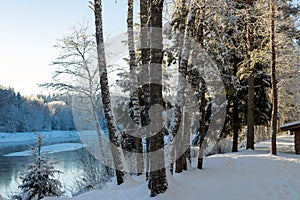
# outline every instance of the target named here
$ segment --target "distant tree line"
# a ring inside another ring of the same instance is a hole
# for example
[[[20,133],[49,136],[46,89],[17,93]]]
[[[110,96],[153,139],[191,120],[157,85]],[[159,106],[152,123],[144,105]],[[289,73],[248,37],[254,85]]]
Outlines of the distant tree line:
[[[16,92],[12,88],[8,88],[0,87],[0,132],[31,132],[40,131],[63,130],[74,130],[75,126],[73,120],[72,111],[70,106],[71,98],[65,95],[51,95],[47,96],[43,95],[39,95],[36,97],[23,97],[20,93]]]

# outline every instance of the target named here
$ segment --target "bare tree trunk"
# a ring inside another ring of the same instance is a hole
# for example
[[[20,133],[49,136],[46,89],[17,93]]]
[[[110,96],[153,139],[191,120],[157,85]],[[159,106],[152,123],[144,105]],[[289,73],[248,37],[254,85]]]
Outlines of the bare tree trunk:
[[[276,76],[276,60],[275,41],[275,5],[274,0],[270,0],[270,20],[271,24],[270,29],[270,39],[271,59],[271,64],[270,62],[271,68],[271,72],[272,92],[272,102],[273,106],[272,115],[272,126],[272,148],[271,152],[273,155],[277,155],[276,139],[277,131],[278,125],[277,127],[278,107],[277,87]]]
[[[137,65],[135,49],[134,40],[133,18],[133,4],[134,0],[128,0],[128,14],[127,18],[128,34],[128,44],[130,60],[130,78],[131,86],[130,90],[131,92],[130,96],[132,105],[131,110],[132,115],[133,113],[133,119],[134,123],[138,126],[138,130],[136,131],[141,131],[141,116],[139,99],[138,92],[138,81],[136,73],[136,69]],[[135,138],[135,151],[137,154],[137,159],[136,157],[137,165],[137,175],[141,175],[143,171],[143,157],[142,142],[142,138],[141,133],[138,133],[138,137]]]
[[[232,152],[238,152],[238,145],[239,129],[239,125],[240,121],[239,116],[239,104],[238,100],[236,96],[234,96],[233,99],[233,108],[232,119],[233,135],[233,139]],[[237,74],[237,64],[234,64],[234,76],[238,75]]]
[[[254,151],[254,121],[255,123],[254,114],[255,105],[254,103],[255,99],[254,94],[254,67],[252,67],[251,58],[251,53],[253,50],[253,46],[252,41],[253,43],[252,26],[252,22],[249,9],[250,10],[251,8],[253,3],[252,1],[254,0],[247,0],[247,8],[248,12],[247,23],[247,43],[248,47],[247,58],[247,62],[248,68],[250,72],[248,79],[248,98],[247,107],[248,105],[247,114],[247,143],[246,148],[249,149],[253,149]]]
[[[205,142],[204,142],[206,134],[206,95],[205,97],[207,88],[204,78],[201,78],[201,97],[200,104],[201,112],[200,131],[200,150],[198,158],[198,163],[197,168],[199,169],[203,169],[203,161],[205,145]],[[204,48],[204,26],[205,6],[205,0],[204,0],[200,9],[200,14],[201,16],[199,26],[199,41],[202,48]]]
[[[150,55],[151,53],[150,62],[150,77],[151,81],[150,90],[150,106],[159,105],[163,108],[162,87],[162,67],[163,51],[162,24],[163,0],[159,1],[152,1],[150,9],[151,9],[150,26],[151,27],[150,34]],[[151,192],[151,197],[155,196],[166,191],[168,186],[167,181],[165,165],[165,157],[163,152],[158,156],[150,156],[150,175],[149,179],[148,186]],[[153,152],[164,148],[164,138],[163,119],[162,111],[156,109],[151,115],[151,126],[160,129],[157,134],[156,132],[151,133],[150,144],[149,148],[151,152]]]
[[[141,47],[141,60],[142,68],[143,86],[142,86],[144,98],[143,96],[144,106],[142,113],[142,126],[144,127],[149,125],[150,121],[149,117],[150,101],[150,90],[149,92],[150,86],[149,81],[150,77],[149,70],[150,57],[149,42],[149,29],[148,25],[149,19],[150,5],[150,1],[148,0],[140,0],[140,15],[141,29],[140,33]],[[149,158],[148,154],[150,150],[149,149],[149,130],[145,129],[146,133],[145,132],[146,138],[146,146],[145,163],[146,167],[145,172],[146,170],[146,178],[148,181],[149,175]]]
[[[182,104],[183,98],[183,93],[181,93],[177,90],[177,94],[176,98],[175,107],[172,119],[172,122],[169,128],[170,138],[171,142],[178,132],[180,124],[182,120],[182,110],[183,102]],[[179,57],[179,60],[181,60],[184,35],[186,24],[186,19],[185,15],[186,11],[186,0],[181,0],[181,4],[178,9],[177,7],[179,13],[181,17],[180,19],[179,26],[178,35],[173,38],[177,41],[175,42],[178,46],[177,49]],[[171,174],[173,174],[174,168],[174,162],[175,161],[175,172],[177,173],[181,173],[182,171],[182,156],[178,157],[176,154],[181,151],[175,148],[180,144],[177,143],[172,146],[170,155],[171,162],[170,166],[169,166]],[[181,85],[183,81],[182,77],[186,78],[187,71],[188,70],[181,67],[180,63],[180,61],[178,65],[179,71],[179,77],[178,84],[177,88]],[[181,90],[184,91],[184,86],[183,84]],[[177,141],[181,141],[182,137],[177,140]],[[176,156],[178,160],[173,160],[175,159]]]
[[[118,141],[118,134],[112,112],[111,105],[111,100],[108,82],[106,65],[105,52],[103,36],[103,31],[102,8],[102,0],[94,0],[94,11],[95,17],[96,37],[97,48],[98,60],[98,64],[100,76],[100,80],[102,100],[104,111],[108,126],[109,134],[109,138],[113,145],[120,147],[120,141]],[[122,170],[123,166],[122,167],[121,152],[116,148],[112,148],[112,152],[113,160],[116,170],[117,184],[119,185],[123,183],[123,176],[124,174]]]
[[[238,145],[239,129],[239,124],[238,126],[239,120],[239,112],[237,100],[232,100],[234,101],[233,104],[233,114],[232,119],[233,127],[232,125],[233,129],[233,139],[232,152],[238,152]]]
[[[195,5],[191,5],[189,9],[187,20],[182,20],[180,26],[180,30],[184,33],[181,32],[179,38],[179,43],[178,41],[179,47],[180,58],[179,65],[179,76],[177,88],[177,92],[175,105],[174,112],[172,120],[172,123],[170,127],[170,135],[174,138],[178,134],[185,134],[183,133],[178,133],[179,127],[182,122],[184,102],[184,96],[186,87],[185,83],[186,83],[187,70],[188,66],[188,61],[191,51],[191,32],[194,27],[194,24],[196,12]],[[171,159],[173,160],[176,154],[177,159],[176,164],[175,173],[181,173],[183,169],[184,160],[186,155],[177,155],[183,153],[182,146],[182,144],[175,143],[172,149]],[[181,12],[182,14],[186,12],[186,1],[182,1],[182,8]],[[176,140],[179,141],[184,142],[185,135],[180,135],[180,139]],[[171,168],[172,172],[174,170]]]
[[[203,161],[205,145],[205,142],[204,142],[206,134],[206,114],[206,100],[205,96],[206,90],[207,89],[206,84],[204,79],[202,79],[201,82],[201,115],[200,132],[200,150],[198,160],[198,169],[203,169]]]

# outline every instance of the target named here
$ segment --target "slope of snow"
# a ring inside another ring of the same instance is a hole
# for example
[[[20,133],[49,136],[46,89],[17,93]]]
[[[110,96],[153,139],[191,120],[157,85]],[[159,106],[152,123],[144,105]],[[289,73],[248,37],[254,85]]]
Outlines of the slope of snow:
[[[52,145],[44,146],[41,148],[41,152],[44,153],[50,154],[53,153],[68,151],[71,151],[76,150],[81,148],[86,147],[86,145],[79,143],[60,143],[62,144],[58,144]],[[5,156],[30,156],[32,155],[32,151],[30,150],[25,150],[27,151],[15,152],[4,155]]]
[[[128,178],[125,184],[118,186],[111,183],[105,189],[92,191],[73,198],[75,200],[95,200],[93,199],[126,200],[136,199],[143,200],[151,199],[164,200],[179,200],[183,199],[188,200],[198,199],[209,200],[222,200],[226,199],[237,200],[243,199],[244,200],[266,200],[270,199],[275,200],[300,200],[300,155],[293,154],[293,136],[286,135],[278,138],[278,156],[274,156],[269,153],[270,143],[269,141],[256,144],[256,151],[242,149],[239,153],[232,153],[212,156],[205,158],[204,163],[205,167],[202,171],[195,169],[168,177],[169,188],[165,193],[153,198],[148,197],[150,194],[145,181],[144,177],[132,178]],[[60,200],[72,198],[60,197],[62,198],[44,198],[47,200]]]

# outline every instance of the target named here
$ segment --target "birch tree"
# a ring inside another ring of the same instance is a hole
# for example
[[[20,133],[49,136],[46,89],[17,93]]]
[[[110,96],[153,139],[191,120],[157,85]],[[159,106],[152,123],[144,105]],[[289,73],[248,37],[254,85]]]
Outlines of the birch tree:
[[[94,0],[94,9],[96,34],[97,53],[98,57],[97,57],[99,72],[100,84],[102,99],[103,107],[105,115],[107,122],[109,133],[109,139],[112,144],[112,149],[111,147],[113,159],[116,171],[117,182],[118,186],[124,182],[123,178],[124,174],[122,170],[123,169],[121,157],[121,153],[118,148],[120,146],[120,142],[118,138],[119,137],[119,133],[116,126],[111,105],[111,99],[108,82],[107,71],[104,42],[103,33],[102,7],[102,0]]]
[[[173,23],[175,35],[174,42],[178,46],[175,50],[178,55],[179,59],[178,66],[178,72],[179,78],[178,78],[176,99],[169,133],[171,137],[171,141],[176,135],[180,138],[178,141],[181,142],[183,138],[182,134],[179,129],[180,125],[182,122],[184,102],[185,85],[186,81],[188,63],[188,59],[190,51],[189,44],[189,38],[184,38],[190,29],[191,27],[186,24],[187,17],[186,17],[188,10],[185,0],[180,1],[182,2],[178,2],[178,6],[177,10],[174,15],[172,24]],[[174,147],[172,147],[171,157],[172,161],[171,168],[171,173],[173,173],[173,160],[178,153],[179,155],[180,150],[181,144],[177,143],[174,143]],[[175,170],[176,173],[182,173],[182,165],[183,159],[185,159],[184,155],[181,155],[175,162],[176,165]],[[180,134],[179,136],[176,134]]]
[[[82,130],[87,126],[91,127],[96,130],[100,147],[101,145],[101,130],[98,108],[101,100],[100,93],[100,81],[98,80],[99,72],[98,68],[93,65],[94,61],[94,55],[96,50],[95,37],[90,33],[86,25],[83,24],[73,29],[71,33],[59,40],[55,47],[61,51],[60,56],[51,64],[57,67],[53,75],[53,82],[42,84],[42,86],[69,93],[73,95],[73,107],[74,119],[76,123],[78,132]],[[79,113],[84,113],[84,117],[80,117]],[[61,122],[61,119],[56,121]],[[80,120],[86,121],[84,123]]]
[[[130,112],[132,116],[134,122],[138,128],[136,131],[138,132],[136,137],[135,138],[135,150],[138,154],[136,159],[137,163],[137,171],[139,176],[143,170],[143,154],[142,145],[141,124],[141,115],[139,99],[138,88],[138,81],[136,72],[137,64],[137,63],[134,40],[133,14],[133,6],[134,0],[128,0],[127,22],[128,45],[129,50],[129,54],[130,60],[129,58],[130,76],[130,96],[131,108]]]
[[[150,89],[150,106],[159,106],[163,107],[162,88],[162,62],[163,56],[162,49],[163,51],[162,24],[163,0],[155,0],[150,3],[150,58],[150,82],[151,80]],[[151,192],[151,197],[155,196],[166,191],[168,186],[167,181],[165,165],[165,156],[163,152],[158,156],[151,156],[149,161],[150,173],[148,184],[148,186]],[[162,111],[159,109],[153,109],[155,110],[150,117],[151,119],[151,126],[155,129],[159,128],[160,129],[157,133],[155,130],[150,130],[149,150],[152,152],[164,148],[164,139],[163,120]]]
[[[141,50],[140,48],[141,56],[141,62],[140,60],[141,68],[141,73],[143,77],[143,84],[142,86],[143,96],[142,100],[144,105],[141,114],[141,123],[143,127],[146,127],[149,125],[150,121],[149,117],[150,101],[150,90],[149,92],[150,86],[149,82],[150,80],[149,68],[150,58],[150,46],[149,48],[150,42],[149,36],[150,6],[150,0],[140,0],[140,34]],[[149,158],[148,154],[150,150],[149,147],[149,129],[145,128],[146,142],[145,163],[146,169],[145,168],[146,174],[146,178],[148,181],[149,175]]]

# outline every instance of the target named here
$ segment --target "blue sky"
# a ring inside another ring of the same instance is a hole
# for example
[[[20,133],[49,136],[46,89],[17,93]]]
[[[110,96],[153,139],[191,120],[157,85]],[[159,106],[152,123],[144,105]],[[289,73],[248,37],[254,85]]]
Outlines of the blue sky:
[[[88,6],[88,0],[1,0],[0,5],[0,85],[13,87],[22,94],[27,95],[36,94],[41,92],[45,89],[37,87],[37,83],[49,82],[51,79],[51,72],[54,68],[49,65],[55,59],[58,54],[57,50],[53,46],[56,42],[56,40],[68,34],[71,28],[77,24],[88,21],[92,31],[94,31],[94,19],[93,12]],[[106,34],[114,35],[126,31],[126,0],[118,0],[116,4],[114,0],[103,0],[104,30]]]

